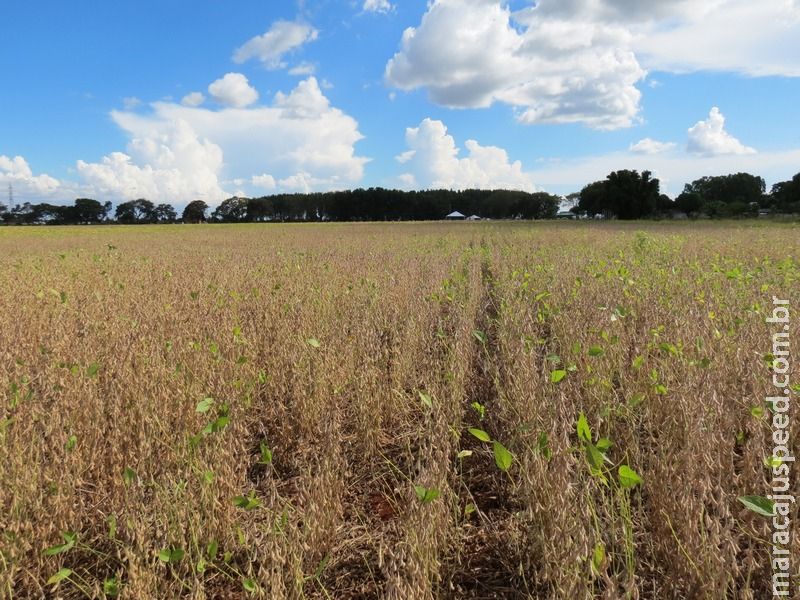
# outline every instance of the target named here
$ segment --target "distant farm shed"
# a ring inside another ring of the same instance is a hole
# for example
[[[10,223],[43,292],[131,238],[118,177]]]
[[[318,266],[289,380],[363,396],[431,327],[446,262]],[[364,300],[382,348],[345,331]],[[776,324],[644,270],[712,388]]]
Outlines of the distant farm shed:
[[[444,217],[449,220],[463,220],[466,218],[465,215],[457,211],[454,211]]]

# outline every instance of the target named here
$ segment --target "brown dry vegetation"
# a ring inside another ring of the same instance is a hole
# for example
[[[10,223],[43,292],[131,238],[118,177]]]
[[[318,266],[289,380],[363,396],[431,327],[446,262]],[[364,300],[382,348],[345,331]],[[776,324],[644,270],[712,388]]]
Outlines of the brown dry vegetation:
[[[800,307],[797,225],[454,224],[5,228],[0,231],[0,525],[0,598],[95,598],[116,592],[123,598],[236,598],[249,596],[271,598],[710,598],[765,598],[769,593],[771,523],[738,503],[737,496],[770,493],[771,424],[763,399],[773,391],[768,362],[773,326],[764,322],[773,294]],[[575,428],[582,411],[595,437],[611,440],[606,486],[590,469]],[[468,433],[469,427],[484,431],[514,456],[507,473],[496,466],[493,446]],[[617,466],[632,467],[645,483],[629,489],[617,483]],[[414,486],[440,492],[437,498],[421,503]],[[75,532],[75,545],[44,553],[66,542],[61,532]],[[800,479],[795,466],[791,493],[797,496]],[[163,550],[176,550],[170,563],[158,558]],[[800,455],[800,433],[792,433],[793,449]],[[567,371],[559,383],[550,381],[555,370]],[[62,568],[62,581],[47,583]]]

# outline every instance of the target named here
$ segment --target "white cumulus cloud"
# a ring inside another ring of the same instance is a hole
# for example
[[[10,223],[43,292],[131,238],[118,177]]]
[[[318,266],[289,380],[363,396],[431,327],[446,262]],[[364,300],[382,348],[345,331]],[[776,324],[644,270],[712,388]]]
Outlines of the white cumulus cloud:
[[[468,153],[464,158],[458,158],[459,150],[453,137],[447,133],[447,127],[440,121],[425,118],[418,127],[406,129],[406,144],[410,149],[396,158],[408,170],[398,178],[406,185],[416,185],[427,188],[467,189],[474,188],[491,189],[495,188],[514,189],[532,192],[536,189],[532,176],[523,170],[520,161],[510,162],[507,152],[501,148],[493,146],[481,146],[476,140],[468,140],[464,143]]]
[[[209,94],[219,103],[236,108],[244,108],[256,102],[259,96],[258,92],[249,83],[248,79],[242,73],[228,73],[222,78],[215,81],[209,85],[208,90]]]
[[[641,154],[656,154],[670,151],[676,149],[678,145],[673,142],[660,142],[647,137],[636,143],[630,145],[629,151]]]
[[[64,186],[56,179],[46,174],[35,175],[26,160],[21,156],[8,157],[0,154],[0,182],[3,186],[5,192],[8,185],[12,186],[15,199],[15,203],[36,202],[43,198],[49,200],[52,195],[61,192]],[[0,203],[5,203],[5,198],[0,198]]]
[[[390,85],[403,90],[425,89],[430,99],[441,106],[479,108],[500,102],[513,106],[521,123],[557,123],[580,122],[597,129],[614,129],[629,126],[638,121],[642,84],[649,70],[676,72],[714,70],[757,76],[770,75],[800,77],[800,3],[796,0],[704,0],[700,2],[689,0],[540,0],[514,12],[509,3],[498,0],[431,0],[419,24],[404,31],[399,50],[385,67],[385,81]]]
[[[256,36],[235,51],[233,58],[235,63],[240,64],[252,58],[256,57],[271,69],[277,69],[285,66],[281,59],[286,53],[306,43],[317,39],[318,31],[307,24],[298,22],[280,20],[273,23],[269,30],[261,36]]]
[[[756,150],[743,144],[725,130],[725,118],[717,107],[713,107],[707,120],[700,121],[688,130],[688,138],[687,151],[707,156],[724,155],[734,155],[755,154]]]
[[[200,138],[187,120],[175,119],[155,127],[150,117],[115,112],[111,115],[117,123],[132,136],[127,153],[113,152],[98,163],[77,162],[77,171],[85,183],[99,196],[119,199],[146,198],[154,201],[183,202],[200,197],[211,204],[228,197],[221,188],[218,179],[223,157],[221,148],[209,140]]]
[[[255,186],[259,188],[263,188],[269,190],[273,190],[276,186],[275,178],[268,174],[263,174],[261,175],[255,175],[251,177],[251,183]]]
[[[252,185],[252,193],[260,195],[265,190],[286,190],[319,191],[352,187],[362,179],[367,158],[356,156],[354,145],[362,138],[356,121],[339,109],[331,106],[314,77],[302,81],[288,93],[277,93],[271,106],[240,107],[228,106],[216,110],[171,102],[154,102],[151,114],[137,114],[125,111],[111,113],[115,123],[131,137],[126,151],[112,153],[97,163],[78,162],[78,172],[88,188],[96,190],[96,195],[109,199],[127,199],[143,197],[156,201],[181,203],[198,197],[213,205],[230,196],[234,185],[237,193],[248,191],[240,186]]]
[[[596,12],[567,10],[563,5],[597,4],[601,0],[585,1],[542,0],[534,6],[514,13],[503,3],[490,0],[437,0],[431,3],[418,28],[407,28],[402,37],[400,51],[386,64],[385,79],[390,85],[407,90],[424,87],[434,102],[449,107],[486,107],[498,100],[516,108],[518,121],[525,123],[554,123],[581,122],[598,129],[613,129],[631,125],[637,118],[641,94],[635,85],[647,75],[628,46],[633,36],[627,28],[615,22],[598,20]]]
[[[374,12],[385,13],[389,12],[393,10],[393,6],[386,0],[365,0],[363,6],[363,10],[366,12]]]
[[[800,4],[795,0],[710,0],[692,3],[691,11],[683,11],[673,19],[650,22],[636,29],[636,38],[632,45],[643,64],[648,68],[664,71],[683,72],[706,70],[734,72],[752,76],[772,75],[794,77],[800,76]],[[639,2],[640,6],[650,8],[650,3]]]
[[[197,107],[201,105],[205,102],[206,98],[202,93],[198,92],[193,92],[183,97],[180,103],[186,106],[193,107]]]

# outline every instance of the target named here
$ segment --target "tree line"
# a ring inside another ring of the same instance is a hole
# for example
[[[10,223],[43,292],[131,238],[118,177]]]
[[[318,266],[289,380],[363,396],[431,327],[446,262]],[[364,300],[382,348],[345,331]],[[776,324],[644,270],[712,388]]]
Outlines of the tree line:
[[[194,200],[185,207],[180,216],[171,204],[158,204],[146,199],[126,201],[114,207],[111,203],[84,198],[76,199],[73,205],[31,204],[27,203],[0,211],[2,220],[10,224],[86,224],[112,222],[123,224],[217,222],[246,222],[357,221],[390,221],[437,220],[454,211],[494,219],[541,219],[554,218],[562,198],[545,192],[532,193],[509,190],[448,190],[402,191],[377,188],[302,194],[279,194],[254,198],[233,197],[225,200],[209,214],[210,207],[203,200]]]
[[[454,211],[491,219],[554,219],[564,198],[545,192],[532,193],[510,190],[438,190],[405,191],[373,187],[374,188],[312,193],[278,194],[253,198],[233,197],[225,200],[213,210],[202,200],[190,201],[179,215],[172,205],[143,199],[130,200],[117,205],[88,198],[77,198],[72,205],[36,204],[25,203],[10,208],[0,204],[0,220],[7,224],[65,224],[119,223],[123,224],[217,222],[388,221],[439,220]],[[581,216],[626,219],[664,218],[682,213],[690,217],[732,218],[755,217],[764,209],[777,214],[800,214],[800,172],[790,180],[774,184],[767,194],[764,178],[745,173],[703,177],[685,185],[682,193],[673,200],[660,192],[660,181],[648,171],[620,170],[611,173],[603,180],[588,184],[580,192],[566,196],[573,204],[572,212]]]
[[[768,194],[764,179],[747,173],[739,173],[721,176],[706,176],[685,185],[682,193],[673,200],[660,193],[660,182],[648,171],[623,170],[610,173],[605,180],[593,182],[585,186],[580,193],[572,196],[578,202],[572,211],[588,216],[602,215],[607,218],[638,219],[673,215],[678,212],[690,217],[731,218],[755,217],[763,210],[777,214],[800,214],[800,172],[790,180],[774,184]]]

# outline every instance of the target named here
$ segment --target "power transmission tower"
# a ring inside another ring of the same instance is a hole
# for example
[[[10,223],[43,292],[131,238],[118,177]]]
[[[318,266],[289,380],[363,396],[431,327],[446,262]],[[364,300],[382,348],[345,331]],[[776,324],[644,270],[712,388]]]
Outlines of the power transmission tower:
[[[12,211],[15,206],[13,192],[13,187],[11,183],[9,183],[8,188],[9,203],[8,210],[9,212]]]

